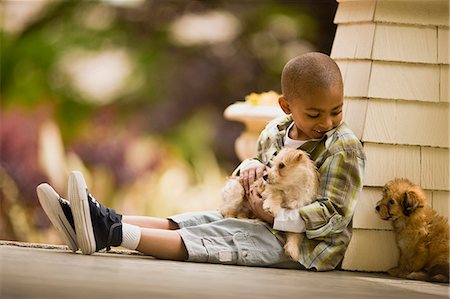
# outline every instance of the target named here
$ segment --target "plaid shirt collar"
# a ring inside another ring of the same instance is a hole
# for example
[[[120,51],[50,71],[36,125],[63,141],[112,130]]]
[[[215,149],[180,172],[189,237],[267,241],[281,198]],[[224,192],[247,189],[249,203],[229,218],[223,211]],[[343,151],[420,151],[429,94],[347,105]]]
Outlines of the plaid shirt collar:
[[[310,153],[311,153],[316,149],[319,144],[324,144],[327,149],[332,139],[333,134],[342,126],[344,122],[342,120],[339,125],[333,129],[326,132],[321,139],[307,141],[301,146],[298,148]],[[284,137],[286,134],[288,129],[293,122],[292,116],[289,115],[279,122],[276,127],[278,131],[274,136],[276,136],[276,140],[277,146],[280,150],[284,146],[283,141],[284,143]]]

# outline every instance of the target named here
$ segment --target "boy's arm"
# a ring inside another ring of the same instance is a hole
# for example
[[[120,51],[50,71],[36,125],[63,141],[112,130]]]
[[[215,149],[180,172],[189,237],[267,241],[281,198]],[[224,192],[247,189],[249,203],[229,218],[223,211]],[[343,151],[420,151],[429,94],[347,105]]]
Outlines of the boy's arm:
[[[307,237],[311,239],[323,237],[332,233],[340,233],[348,226],[353,216],[354,210],[357,200],[357,194],[361,190],[363,183],[362,181],[364,172],[365,160],[352,151],[346,152],[342,151],[331,156],[323,163],[319,169],[320,177],[320,185],[316,201],[311,204],[299,209],[300,217],[305,221],[306,233]]]

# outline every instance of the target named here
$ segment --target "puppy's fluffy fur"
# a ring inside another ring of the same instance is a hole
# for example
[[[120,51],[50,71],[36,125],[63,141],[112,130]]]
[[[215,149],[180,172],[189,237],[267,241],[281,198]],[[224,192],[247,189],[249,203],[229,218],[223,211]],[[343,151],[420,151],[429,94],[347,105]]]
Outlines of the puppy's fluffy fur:
[[[277,217],[280,208],[297,209],[314,201],[318,186],[318,174],[315,166],[309,158],[307,153],[301,150],[286,148],[280,151],[273,161],[273,165],[262,178],[255,181],[251,187],[257,189],[261,195],[264,201],[263,208],[275,217]],[[251,211],[245,205],[246,198],[244,189],[236,176],[228,180],[222,190],[222,196],[223,202],[220,211],[224,217],[245,218],[255,218]],[[286,232],[286,238],[285,251],[293,260],[298,261],[299,257],[299,246],[302,240],[302,234]]]
[[[418,186],[406,179],[395,179],[390,181],[384,186],[382,199],[377,203],[376,210],[381,219],[392,221],[396,238],[396,242],[400,252],[398,266],[387,270],[389,274],[396,277],[418,280],[441,282],[449,282],[449,228],[447,219],[437,214],[431,207],[427,205],[427,199],[423,190]]]

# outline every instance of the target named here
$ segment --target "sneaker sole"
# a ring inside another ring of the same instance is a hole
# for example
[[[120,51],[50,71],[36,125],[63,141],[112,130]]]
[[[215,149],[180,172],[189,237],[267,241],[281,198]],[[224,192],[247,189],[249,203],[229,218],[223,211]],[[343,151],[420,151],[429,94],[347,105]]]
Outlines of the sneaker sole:
[[[65,243],[69,248],[72,252],[76,252],[78,249],[76,234],[66,217],[61,207],[59,200],[59,196],[50,185],[44,183],[37,186],[36,190],[40,204],[50,220],[53,225],[59,233]]]
[[[83,254],[90,255],[96,251],[96,243],[92,225],[89,205],[87,193],[87,186],[83,176],[79,171],[72,171],[69,177],[68,184],[68,192],[75,224],[75,227],[78,244]]]

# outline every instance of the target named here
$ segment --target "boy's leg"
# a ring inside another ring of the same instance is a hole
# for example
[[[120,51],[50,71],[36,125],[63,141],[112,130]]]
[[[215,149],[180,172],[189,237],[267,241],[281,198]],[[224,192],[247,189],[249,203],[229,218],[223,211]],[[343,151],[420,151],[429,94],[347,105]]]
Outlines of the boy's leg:
[[[159,258],[164,259],[186,261],[189,257],[187,249],[181,236],[178,230],[183,227],[191,227],[221,220],[224,218],[218,213],[205,211],[206,212],[189,212],[173,216],[167,219],[163,219],[151,217],[139,216],[123,216],[122,221],[128,224],[132,224],[140,227],[141,235],[139,243],[136,248],[139,252]]]
[[[138,226],[142,228],[151,228],[169,230],[176,230],[182,227],[194,226],[202,224],[209,223],[223,219],[219,212],[212,211],[203,211],[199,212],[190,212],[177,215],[167,218],[160,218],[145,216],[132,216],[122,215],[122,222]]]
[[[179,227],[176,223],[171,220],[167,219],[159,218],[144,216],[129,216],[123,215],[122,220],[123,224],[124,223],[130,224],[138,226],[142,228],[151,228],[169,230],[174,230],[179,229]]]
[[[173,231],[180,235],[183,243],[187,251],[187,261],[228,264],[234,264],[250,266],[261,266],[283,268],[290,268],[305,269],[300,263],[292,261],[284,252],[284,241],[275,236],[266,224],[261,221],[253,220],[244,220],[232,218],[223,218],[219,220],[207,222],[201,224],[185,226],[189,217],[183,215],[179,215],[171,218],[174,222],[179,223],[180,229]],[[203,219],[210,220],[209,217],[214,217],[213,213],[205,213]],[[201,222],[202,216],[199,214],[193,217],[197,222]]]
[[[188,259],[188,252],[181,236],[177,230],[183,227],[191,227],[221,220],[224,218],[219,213],[208,211],[202,212],[192,212],[176,215],[166,219],[142,216],[123,216],[122,221],[123,223],[135,225],[140,227],[141,235],[139,243],[135,249],[147,255],[163,259],[180,260],[184,261]]]
[[[187,260],[188,254],[185,246],[179,234],[174,230],[157,229],[149,228],[141,228],[141,236],[140,241],[136,249],[140,252],[157,258],[183,261]]]
[[[144,228],[122,222],[122,216],[111,209],[107,208],[98,202],[90,195],[83,177],[80,172],[72,172],[69,178],[69,197],[72,207],[78,243],[83,254],[89,254],[111,246],[123,246],[141,251],[142,253],[165,259],[245,265],[252,266],[267,266],[300,267],[299,263],[291,261],[284,253],[283,245],[263,223],[252,221],[245,221],[237,219],[224,219],[219,213],[196,213],[179,215],[169,218],[181,228],[176,230]],[[131,244],[136,244],[129,247],[123,245],[128,234],[137,236]]]
[[[159,258],[181,260],[186,259],[186,251],[178,234],[165,234],[156,230],[148,230],[145,228],[157,228],[167,230],[174,230],[180,228],[173,220],[150,217],[136,216],[122,216],[122,224],[129,224],[139,226],[143,228],[140,240],[132,242],[133,246],[125,246],[140,251],[145,254],[152,255]],[[40,204],[54,226],[60,234],[64,241],[73,252],[78,251],[78,246],[72,212],[69,202],[61,197],[49,184],[40,184],[37,188],[37,192]],[[165,245],[175,250],[166,250]],[[125,231],[125,239],[127,234]]]

